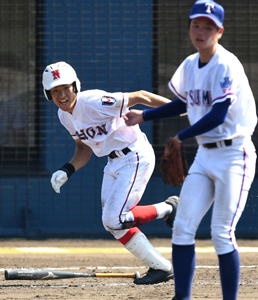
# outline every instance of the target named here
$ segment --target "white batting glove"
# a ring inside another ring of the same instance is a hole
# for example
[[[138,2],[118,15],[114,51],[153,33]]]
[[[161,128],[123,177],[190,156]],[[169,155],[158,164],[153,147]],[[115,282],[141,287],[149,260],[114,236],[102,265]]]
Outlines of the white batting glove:
[[[61,170],[59,170],[52,174],[51,181],[52,186],[56,193],[60,193],[60,189],[63,184],[68,180],[68,177],[66,172]]]

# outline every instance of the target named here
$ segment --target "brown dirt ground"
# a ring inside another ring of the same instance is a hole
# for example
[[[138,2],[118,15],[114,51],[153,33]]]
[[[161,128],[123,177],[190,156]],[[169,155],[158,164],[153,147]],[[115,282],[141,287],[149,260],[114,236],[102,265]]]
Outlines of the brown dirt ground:
[[[138,271],[142,274],[147,271],[141,262],[130,254],[109,254],[98,253],[94,254],[0,254],[1,270],[2,275],[0,278],[0,299],[17,300],[24,299],[28,300],[41,299],[73,299],[108,300],[112,299],[117,300],[125,299],[136,300],[167,299],[171,300],[174,294],[174,283],[172,279],[168,282],[155,285],[135,285],[132,278],[82,278],[47,280],[5,280],[3,270],[17,268],[58,268],[67,268],[68,271],[77,272],[134,272]],[[213,253],[197,253],[197,265],[193,288],[192,299],[222,299],[219,276],[219,271],[217,267],[217,256]],[[9,239],[7,240],[1,240],[1,247],[113,247],[120,247],[120,244],[114,240],[68,240],[64,239],[60,240],[55,239],[47,240],[31,240]],[[242,267],[238,299],[258,299],[258,257],[257,253],[240,253]],[[154,246],[161,247],[170,247],[171,243],[170,239],[149,239]],[[254,240],[237,240],[240,247],[258,247],[258,241]],[[195,246],[212,246],[212,243],[208,240],[198,240]],[[171,253],[163,255],[171,260]],[[100,266],[107,267],[103,270],[96,268]],[[113,266],[122,267],[117,269],[112,269]],[[130,267],[129,271],[123,267]],[[209,268],[206,266],[214,266],[214,268]]]

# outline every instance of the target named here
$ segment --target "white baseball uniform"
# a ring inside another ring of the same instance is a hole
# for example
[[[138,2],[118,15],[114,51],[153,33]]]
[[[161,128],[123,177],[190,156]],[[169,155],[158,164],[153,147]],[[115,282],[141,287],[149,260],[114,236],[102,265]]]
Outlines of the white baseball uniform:
[[[54,95],[54,101],[58,107],[57,101],[73,102],[72,113],[58,109],[58,115],[61,123],[70,133],[75,140],[79,140],[90,148],[98,156],[108,156],[108,161],[104,171],[101,194],[102,208],[102,221],[105,228],[130,252],[150,268],[147,274],[141,278],[135,278],[134,283],[139,284],[151,284],[166,281],[173,278],[173,270],[171,262],[160,254],[151,244],[137,226],[144,224],[156,219],[167,217],[167,223],[172,220],[177,203],[177,198],[170,203],[164,202],[151,205],[137,206],[143,194],[154,168],[155,160],[154,152],[144,133],[140,129],[138,125],[129,127],[124,122],[123,115],[128,111],[129,93],[110,93],[100,90],[91,90],[80,92],[80,82],[74,69],[68,64],[63,61],[47,66],[43,74],[43,89],[46,99],[50,101],[52,97],[51,90]],[[67,163],[51,176],[51,185],[58,194],[61,187],[75,171],[75,167],[71,163]],[[75,156],[74,161],[79,160],[85,151],[76,152],[79,146],[76,142]],[[87,159],[91,152],[86,149]],[[75,99],[74,92],[77,94]]]
[[[177,97],[187,103],[187,111],[190,124],[194,124],[209,112],[214,104],[230,99],[230,104],[226,118],[223,124],[196,137],[199,146],[194,162],[182,187],[178,209],[173,232],[173,243],[179,245],[193,245],[196,231],[203,217],[213,204],[211,227],[212,238],[217,254],[226,254],[237,248],[234,234],[236,226],[245,206],[249,190],[255,174],[256,155],[254,146],[251,140],[251,136],[257,123],[255,101],[242,65],[236,57],[219,44],[217,50],[208,64],[201,68],[198,67],[199,59],[199,53],[194,54],[185,59],[176,71],[169,83],[169,87]],[[216,143],[214,147],[209,149],[203,146],[208,143]],[[224,141],[229,139],[229,143]]]
[[[58,115],[61,123],[70,133],[74,139],[79,139],[84,143],[89,146],[98,157],[106,156],[115,150],[115,153],[118,157],[114,159],[108,157],[108,162],[104,170],[104,174],[101,193],[103,213],[102,214],[103,226],[109,231],[118,239],[125,235],[128,230],[121,230],[121,216],[123,212],[128,212],[140,201],[154,168],[155,160],[154,152],[145,135],[140,129],[139,125],[131,126],[127,126],[122,117],[128,110],[128,93],[110,93],[100,90],[88,90],[77,94],[77,101],[72,114],[58,109]],[[122,150],[128,147],[131,151],[125,154]]]

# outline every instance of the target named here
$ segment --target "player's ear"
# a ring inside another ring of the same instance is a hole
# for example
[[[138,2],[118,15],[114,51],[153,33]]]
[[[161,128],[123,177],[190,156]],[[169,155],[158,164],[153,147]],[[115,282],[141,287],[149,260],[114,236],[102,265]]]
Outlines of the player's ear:
[[[223,36],[224,30],[224,26],[223,26],[219,28],[218,31],[218,39],[219,39]]]
[[[78,92],[76,85],[76,84],[74,81],[72,84],[73,88],[73,92],[77,94]]]

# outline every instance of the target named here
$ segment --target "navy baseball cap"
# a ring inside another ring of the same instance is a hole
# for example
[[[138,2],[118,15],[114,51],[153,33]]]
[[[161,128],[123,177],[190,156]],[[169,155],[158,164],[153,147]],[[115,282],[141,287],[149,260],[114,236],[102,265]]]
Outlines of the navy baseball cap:
[[[224,10],[222,6],[217,3],[213,1],[209,1],[199,0],[200,1],[196,1],[191,10],[189,18],[191,19],[201,17],[206,17],[212,20],[219,28],[223,26],[224,16]]]

